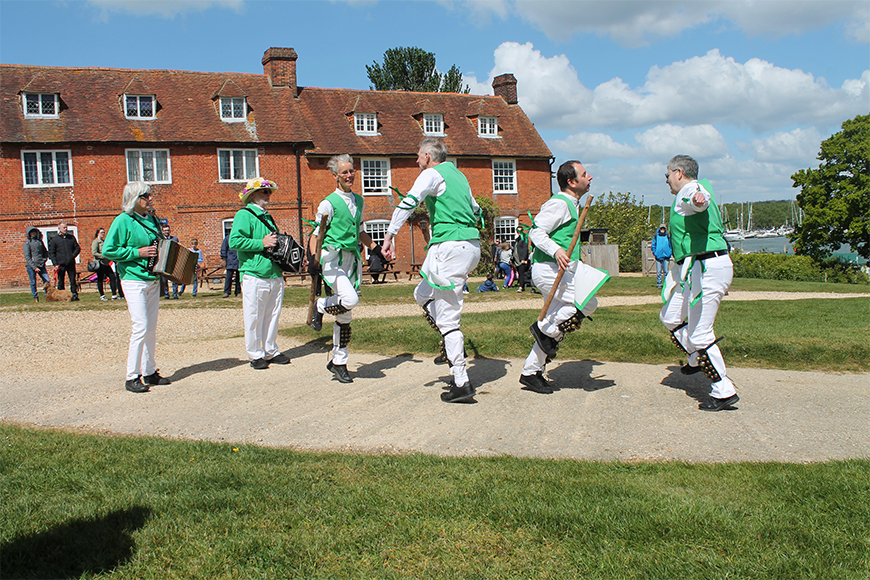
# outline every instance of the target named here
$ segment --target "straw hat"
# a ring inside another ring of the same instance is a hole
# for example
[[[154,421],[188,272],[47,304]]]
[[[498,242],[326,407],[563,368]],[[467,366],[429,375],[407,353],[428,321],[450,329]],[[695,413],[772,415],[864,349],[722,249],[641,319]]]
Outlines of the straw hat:
[[[262,177],[256,177],[247,182],[244,189],[240,192],[239,197],[242,204],[247,204],[250,196],[255,190],[267,189],[273,192],[278,189],[278,185],[274,182]]]

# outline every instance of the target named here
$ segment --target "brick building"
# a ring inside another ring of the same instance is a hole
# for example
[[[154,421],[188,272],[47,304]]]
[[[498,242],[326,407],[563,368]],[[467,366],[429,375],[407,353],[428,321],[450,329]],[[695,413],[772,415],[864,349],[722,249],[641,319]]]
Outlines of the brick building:
[[[21,250],[27,226],[40,227],[48,239],[60,220],[66,221],[83,246],[81,261],[90,260],[90,243],[98,227],[108,227],[119,212],[121,193],[129,179],[151,182],[157,216],[167,221],[183,244],[197,237],[209,263],[217,265],[220,244],[238,207],[238,193],[247,178],[262,175],[280,184],[270,209],[282,231],[301,237],[303,221],[313,219],[317,204],[335,185],[325,164],[333,154],[350,153],[358,171],[355,190],[366,198],[365,226],[375,239],[381,238],[397,200],[390,187],[407,192],[419,172],[415,163],[418,141],[428,134],[444,138],[452,159],[468,178],[474,194],[492,197],[502,213],[496,224],[499,235],[511,235],[527,210],[536,210],[550,194],[551,153],[516,101],[516,79],[508,73],[494,79],[495,96],[371,91],[299,87],[296,78],[296,52],[289,48],[269,48],[262,58],[264,74],[0,65],[0,287],[28,286]],[[397,239],[399,269],[423,258],[423,242],[405,227]]]

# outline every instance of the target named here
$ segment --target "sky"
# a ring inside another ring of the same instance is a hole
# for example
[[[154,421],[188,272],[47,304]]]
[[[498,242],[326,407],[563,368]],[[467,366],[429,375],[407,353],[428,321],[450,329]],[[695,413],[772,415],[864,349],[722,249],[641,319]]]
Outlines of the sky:
[[[293,47],[298,54],[297,74],[299,86],[370,89],[365,66],[382,61],[385,50],[403,45],[435,53],[441,73],[456,64],[473,94],[492,94],[491,79],[506,72],[516,75],[519,102],[555,156],[554,168],[568,159],[579,159],[593,177],[591,193],[629,192],[647,204],[669,204],[672,198],[664,179],[665,165],[674,154],[688,154],[699,160],[700,176],[710,180],[720,203],[794,199],[791,175],[802,168],[817,167],[821,141],[840,130],[843,121],[870,113],[870,2],[863,0],[263,0],[0,0],[0,63],[52,66],[164,69],[262,74],[261,57],[268,47]]]

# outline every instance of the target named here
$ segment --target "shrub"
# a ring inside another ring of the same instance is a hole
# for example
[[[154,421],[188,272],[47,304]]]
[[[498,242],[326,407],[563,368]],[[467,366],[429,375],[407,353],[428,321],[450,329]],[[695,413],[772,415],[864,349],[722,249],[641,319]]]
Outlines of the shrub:
[[[829,259],[822,263],[817,262],[808,256],[774,254],[763,252],[747,254],[732,251],[731,256],[734,267],[734,276],[742,278],[757,278],[761,279],[865,284],[870,283],[868,276],[855,266],[844,263],[834,258]]]

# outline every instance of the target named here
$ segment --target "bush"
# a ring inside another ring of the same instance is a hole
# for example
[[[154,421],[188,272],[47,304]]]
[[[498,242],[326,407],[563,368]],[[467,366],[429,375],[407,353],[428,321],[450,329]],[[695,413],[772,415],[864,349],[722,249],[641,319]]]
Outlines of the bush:
[[[866,284],[870,283],[868,276],[855,266],[845,263],[833,258],[820,263],[807,256],[779,254],[773,254],[764,252],[747,254],[732,251],[731,256],[734,267],[734,276],[742,278],[841,283]]]

